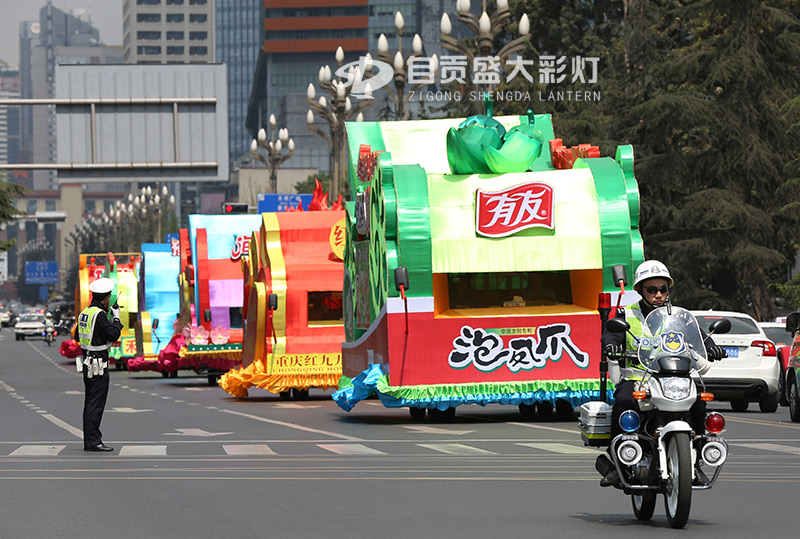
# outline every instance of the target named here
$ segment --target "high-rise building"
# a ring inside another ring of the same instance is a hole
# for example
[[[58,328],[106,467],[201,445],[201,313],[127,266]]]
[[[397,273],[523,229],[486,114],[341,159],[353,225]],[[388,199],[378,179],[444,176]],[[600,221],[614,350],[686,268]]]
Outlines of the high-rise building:
[[[216,61],[227,64],[228,88],[229,146],[231,169],[242,158],[248,159],[251,138],[245,126],[249,98],[259,50],[262,44],[263,19],[262,14],[264,0],[216,0],[215,11],[215,35]]]
[[[55,65],[60,64],[89,63],[93,64],[120,63],[122,59],[120,47],[107,47],[101,43],[99,33],[84,13],[65,13],[52,5],[50,0],[40,11],[39,23],[21,22],[20,42],[20,94],[21,98],[50,99],[55,98]],[[56,118],[55,106],[22,106],[21,148],[16,162],[28,162],[40,164],[55,163],[57,155],[55,122]],[[59,190],[56,170],[37,170],[30,173],[32,188],[36,191]]]
[[[16,163],[17,155],[20,144],[20,107],[0,105],[0,163]],[[11,99],[20,97],[19,72],[0,68],[0,99]]]
[[[214,0],[123,0],[123,55],[125,63],[145,64],[158,63],[207,63],[214,62],[215,47],[214,22]]]

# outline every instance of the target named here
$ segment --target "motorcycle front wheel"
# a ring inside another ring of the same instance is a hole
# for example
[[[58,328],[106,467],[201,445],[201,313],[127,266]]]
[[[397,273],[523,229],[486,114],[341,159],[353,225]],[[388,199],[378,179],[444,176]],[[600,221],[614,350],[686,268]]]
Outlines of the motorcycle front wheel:
[[[668,480],[664,490],[666,514],[669,525],[673,528],[683,528],[687,523],[691,507],[692,485],[692,469],[689,434],[683,432],[679,432],[672,435],[668,441],[667,448],[667,464]]]
[[[649,493],[645,494],[635,494],[631,495],[632,505],[634,514],[639,521],[646,521],[652,518],[655,509],[657,496],[653,493]]]

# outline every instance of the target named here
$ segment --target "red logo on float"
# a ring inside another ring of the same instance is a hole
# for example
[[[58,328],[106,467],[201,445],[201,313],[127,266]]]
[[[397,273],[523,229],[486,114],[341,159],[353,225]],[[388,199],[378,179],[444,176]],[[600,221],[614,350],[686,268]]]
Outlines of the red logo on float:
[[[235,239],[234,244],[232,248],[231,255],[231,260],[237,260],[244,256],[249,256],[250,236],[238,235]]]
[[[477,234],[488,237],[503,237],[511,235],[527,228],[538,227],[553,229],[553,190],[551,186],[541,183],[528,183],[496,192],[489,192],[478,189],[476,204],[476,230]]]

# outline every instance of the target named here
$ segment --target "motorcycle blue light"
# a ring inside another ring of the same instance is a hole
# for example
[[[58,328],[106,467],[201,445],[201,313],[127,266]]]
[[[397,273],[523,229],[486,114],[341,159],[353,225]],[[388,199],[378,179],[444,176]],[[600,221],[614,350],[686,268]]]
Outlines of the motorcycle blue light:
[[[621,414],[619,420],[619,424],[623,431],[628,432],[634,432],[639,429],[640,424],[640,420],[639,416],[636,412],[631,410],[627,410]]]

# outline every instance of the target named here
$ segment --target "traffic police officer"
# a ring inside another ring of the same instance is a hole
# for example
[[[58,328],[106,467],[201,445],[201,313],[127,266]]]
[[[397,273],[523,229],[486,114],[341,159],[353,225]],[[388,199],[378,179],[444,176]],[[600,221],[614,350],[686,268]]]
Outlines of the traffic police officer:
[[[92,282],[89,287],[92,297],[91,304],[79,314],[74,336],[74,340],[79,342],[83,356],[77,358],[78,371],[82,372],[85,390],[83,413],[84,451],[113,452],[113,448],[103,445],[100,427],[109,389],[109,375],[108,371],[109,347],[119,339],[123,327],[119,318],[119,309],[116,305],[109,307],[110,298],[115,282],[108,278],[101,278]]]

